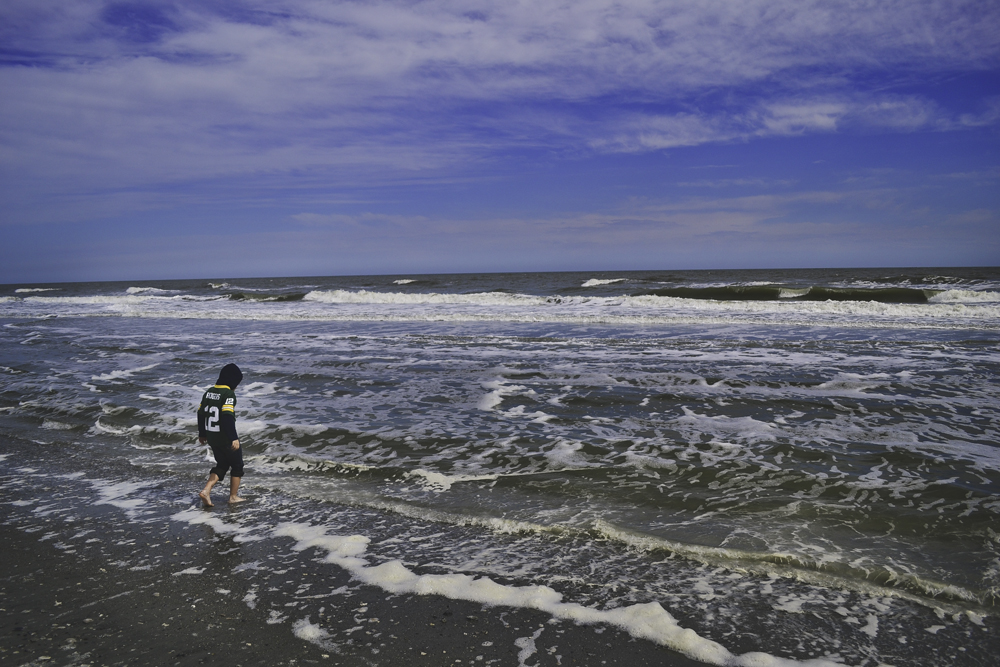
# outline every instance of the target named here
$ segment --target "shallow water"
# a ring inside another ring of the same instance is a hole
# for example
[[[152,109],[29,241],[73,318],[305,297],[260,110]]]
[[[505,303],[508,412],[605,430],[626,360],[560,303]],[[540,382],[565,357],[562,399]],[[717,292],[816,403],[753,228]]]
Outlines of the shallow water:
[[[265,539],[343,536],[365,537],[358,577],[380,563],[399,562],[414,575],[486,577],[508,592],[541,585],[561,594],[562,603],[604,613],[656,603],[699,640],[635,633],[712,662],[711,641],[734,655],[760,651],[778,657],[858,664],[986,664],[999,646],[993,614],[1000,589],[1000,454],[997,419],[1000,408],[1000,273],[985,269],[885,270],[845,272],[720,272],[328,278],[15,286],[0,289],[1,420],[5,433],[39,443],[39,454],[71,447],[86,479],[101,479],[106,460],[125,460],[134,479],[165,477],[195,490],[211,465],[197,442],[193,409],[223,363],[234,360],[245,370],[236,416],[248,463],[247,491],[275,501],[213,526]],[[436,594],[462,596],[461,579]],[[177,520],[203,521],[200,510]],[[801,299],[811,292],[836,299]],[[534,604],[514,595],[509,604]]]

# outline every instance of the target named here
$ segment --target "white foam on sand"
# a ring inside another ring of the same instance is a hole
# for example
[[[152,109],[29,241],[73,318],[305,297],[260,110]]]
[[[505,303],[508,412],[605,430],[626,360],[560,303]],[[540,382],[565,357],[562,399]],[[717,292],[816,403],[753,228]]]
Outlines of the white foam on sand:
[[[129,513],[133,513],[141,506],[146,504],[146,500],[126,497],[145,487],[143,483],[129,482],[114,483],[103,480],[89,480],[91,486],[97,491],[99,498],[94,504],[105,504],[114,506],[124,510]]]
[[[548,586],[515,586],[499,584],[487,577],[476,578],[465,574],[435,574],[417,575],[396,559],[373,567],[363,557],[370,539],[360,535],[329,535],[323,527],[300,523],[281,523],[274,531],[274,536],[289,537],[297,541],[293,548],[298,551],[314,548],[325,550],[328,554],[323,561],[343,567],[356,579],[395,594],[441,595],[450,599],[471,601],[487,605],[528,608],[546,612],[556,619],[573,621],[579,624],[607,624],[619,627],[635,637],[652,641],[708,664],[738,667],[789,667],[793,665],[808,665],[812,667],[827,667],[843,664],[825,659],[815,659],[802,662],[777,657],[757,651],[736,656],[716,642],[702,637],[692,630],[681,627],[673,617],[656,602],[602,610],[562,601],[562,595]],[[324,640],[326,632],[304,619],[294,625],[295,635],[313,642]]]
[[[301,639],[311,642],[328,637],[328,633],[319,626],[311,623],[308,617],[297,621],[293,625],[293,633]]]
[[[252,587],[246,594],[243,599],[243,601],[251,610],[256,608],[257,595],[256,594],[256,587]]]
[[[518,655],[518,663],[519,667],[528,667],[525,661],[537,652],[537,650],[535,642],[541,634],[543,628],[539,628],[534,634],[529,637],[522,637],[515,640],[515,645],[520,649]]]
[[[174,514],[171,518],[178,521],[209,526],[218,534],[233,534],[234,542],[243,542],[258,541],[264,538],[252,534],[253,529],[240,524],[226,522],[199,508],[191,508]]]
[[[294,622],[292,626],[293,634],[300,639],[312,643],[329,650],[335,650],[335,646],[329,639],[329,633],[318,625],[311,623],[310,618],[307,617]]]

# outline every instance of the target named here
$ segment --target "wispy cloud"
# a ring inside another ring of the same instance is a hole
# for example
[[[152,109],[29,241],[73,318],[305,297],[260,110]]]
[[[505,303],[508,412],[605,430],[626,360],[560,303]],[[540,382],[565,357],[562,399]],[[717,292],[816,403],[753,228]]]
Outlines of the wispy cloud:
[[[541,217],[490,217],[473,220],[420,215],[298,213],[289,218],[303,229],[325,230],[351,238],[372,229],[392,229],[395,241],[432,245],[453,234],[462,234],[469,243],[494,245],[499,242],[516,248],[526,238],[558,248],[586,245],[636,249],[644,245],[657,249],[673,243],[693,247],[719,235],[740,235],[753,238],[756,245],[783,244],[805,240],[819,240],[836,231],[843,241],[898,240],[902,234],[910,234],[940,219],[940,212],[918,207],[901,189],[886,187],[863,187],[852,190],[823,190],[728,196],[690,196],[659,201],[634,200],[623,203],[615,209],[601,212],[562,213]],[[955,216],[955,220],[981,224],[996,220],[996,212],[988,209],[971,209]],[[832,222],[815,213],[822,209],[828,218],[831,212],[849,212],[852,222],[846,225],[841,214]],[[934,224],[936,234],[945,235],[949,231]],[[376,242],[385,243],[387,238],[379,235]]]
[[[857,92],[876,78],[876,90],[895,67],[925,73],[995,66],[1000,53],[1000,10],[988,3],[836,2],[563,2],[501,3],[472,0],[409,2],[246,1],[233,3],[78,1],[56,5],[10,0],[0,10],[5,56],[0,71],[3,166],[11,173],[77,180],[83,189],[108,181],[132,184],[322,167],[383,172],[430,171],[517,147],[641,152],[767,136],[836,131],[852,125],[875,125],[901,131],[997,123],[997,110],[945,110],[926,96]]]
[[[865,145],[852,162],[843,151],[815,152],[824,139],[862,137],[986,137],[1000,122],[994,75],[1000,66],[1000,5],[978,0],[602,0],[510,2],[491,0],[138,0],[4,0],[0,10],[0,224],[14,226],[40,222],[93,223],[94,237],[104,240],[158,218],[191,234],[197,220],[229,216],[260,225],[240,236],[248,254],[252,238],[268,250],[258,255],[267,267],[279,248],[322,267],[323,243],[353,248],[346,260],[416,254],[488,261],[557,249],[568,257],[656,258],[662,249],[718,248],[717,238],[756,238],[769,247],[820,238],[840,228],[843,243],[862,238],[877,209],[890,226],[929,217],[982,232],[996,226],[996,161],[987,148],[957,149],[937,182],[951,206],[924,203],[916,187],[903,197],[897,180],[872,170],[883,155]],[[481,185],[516,181],[526,191],[536,186],[515,172],[523,165],[536,166],[562,194],[534,191],[534,211],[526,194]],[[798,165],[823,165],[822,172],[783,167],[793,144]],[[29,265],[37,259],[14,250],[10,256]],[[141,257],[142,242],[134,239],[130,257]],[[698,152],[704,159],[668,162]],[[433,239],[453,244],[439,254]],[[641,199],[652,190],[659,204]]]

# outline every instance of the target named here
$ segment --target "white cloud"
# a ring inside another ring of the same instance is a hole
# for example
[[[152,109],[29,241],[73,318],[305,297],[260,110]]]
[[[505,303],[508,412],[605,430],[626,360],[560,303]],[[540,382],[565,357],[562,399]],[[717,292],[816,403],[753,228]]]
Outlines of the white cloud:
[[[994,125],[1000,122],[1000,96],[993,96],[985,100],[985,109],[977,113],[962,114],[957,121],[963,126],[970,127],[978,127]]]
[[[762,120],[762,128],[756,133],[766,135],[801,134],[808,131],[831,131],[836,129],[839,122],[848,111],[849,107],[843,102],[824,102],[782,103],[766,104]]]
[[[631,201],[604,212],[565,213],[531,217],[489,217],[475,220],[414,215],[298,213],[290,217],[306,229],[322,229],[351,238],[350,247],[363,243],[437,246],[443,248],[452,247],[449,237],[462,237],[469,245],[521,247],[525,238],[552,248],[586,246],[616,248],[625,246],[659,248],[677,243],[698,245],[710,237],[725,234],[744,235],[761,244],[807,239],[818,239],[836,232],[836,236],[860,238],[873,231],[858,214],[848,223],[841,214],[835,221],[816,220],[816,212],[826,210],[891,209],[899,217],[881,224],[885,235],[895,234],[896,228],[923,224],[924,215],[918,219],[903,192],[889,188],[862,188],[842,191],[818,190],[787,193],[740,196],[693,196],[661,201]],[[377,228],[392,230],[392,237],[378,236],[353,236]]]
[[[499,2],[482,0],[375,1],[253,0],[216,6],[201,2],[137,3],[113,22],[106,2],[88,0],[59,3],[7,0],[0,9],[0,37],[8,48],[7,66],[0,66],[0,170],[16,192],[76,192],[296,171],[347,179],[436,173],[504,151],[523,148],[639,152],[761,137],[837,131],[858,126],[904,131],[921,128],[955,129],[999,122],[996,108],[952,115],[925,98],[856,90],[863,77],[995,67],[1000,53],[1000,8],[983,2],[915,3],[905,0],[782,1],[744,0]]]
[[[716,188],[745,187],[761,188],[786,187],[795,185],[795,181],[782,179],[744,178],[736,179],[705,179],[693,181],[678,182],[677,185],[683,187]]]

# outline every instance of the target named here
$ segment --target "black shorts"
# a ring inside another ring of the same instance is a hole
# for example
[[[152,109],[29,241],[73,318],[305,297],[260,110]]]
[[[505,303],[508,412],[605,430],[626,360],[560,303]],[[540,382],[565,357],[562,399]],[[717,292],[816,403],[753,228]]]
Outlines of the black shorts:
[[[211,448],[217,464],[211,471],[217,475],[220,480],[224,479],[226,473],[231,470],[232,477],[242,477],[244,473],[244,465],[242,453],[242,446],[235,451],[231,449],[231,444],[219,446],[212,445]]]

